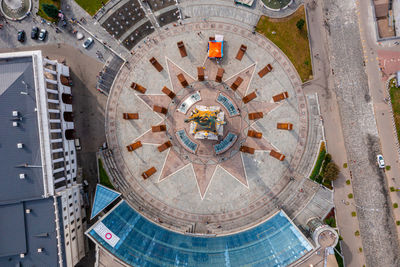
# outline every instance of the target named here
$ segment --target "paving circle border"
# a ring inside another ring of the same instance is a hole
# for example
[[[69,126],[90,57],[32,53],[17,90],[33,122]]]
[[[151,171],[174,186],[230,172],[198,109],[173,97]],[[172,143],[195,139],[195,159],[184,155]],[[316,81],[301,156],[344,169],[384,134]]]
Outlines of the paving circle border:
[[[3,7],[3,4],[4,0],[0,0],[0,10],[1,14],[7,18],[8,19],[13,21],[17,21],[25,19],[28,15],[29,12],[30,14],[32,7],[32,0],[29,0],[29,8],[28,8],[26,13],[22,16],[18,18],[9,17],[4,11],[2,5]]]
[[[153,33],[154,43],[141,44],[140,54],[136,45],[135,49],[136,53],[131,57],[129,65],[121,68],[110,91],[106,106],[105,123],[106,137],[109,147],[113,152],[113,156],[116,164],[123,177],[130,177],[134,176],[125,165],[124,159],[117,141],[116,123],[118,100],[130,73],[130,65],[135,65],[151,50],[160,42],[172,35],[176,35],[186,31],[209,30],[218,30],[238,34],[268,51],[276,62],[280,64],[292,84],[297,97],[299,116],[299,137],[290,164],[293,168],[285,172],[277,183],[273,185],[269,193],[255,200],[246,207],[241,209],[219,214],[201,215],[182,211],[171,207],[160,201],[144,190],[140,184],[134,179],[130,179],[131,187],[126,190],[122,189],[122,193],[133,208],[149,220],[164,228],[183,234],[188,232],[180,226],[161,222],[155,218],[154,211],[158,211],[160,215],[190,226],[198,222],[215,223],[219,225],[232,224],[232,222],[244,217],[249,216],[250,223],[245,223],[232,229],[221,227],[214,229],[213,235],[227,235],[239,232],[253,227],[265,221],[279,208],[276,203],[277,198],[288,186],[291,180],[300,180],[305,177],[295,172],[303,155],[307,141],[308,127],[308,114],[306,102],[299,75],[291,62],[279,48],[269,40],[260,34],[254,34],[250,31],[242,27],[224,22],[209,22],[190,23],[175,27],[171,29]],[[129,199],[130,194],[135,194],[135,202]],[[253,214],[259,214],[261,211],[261,215],[254,218]]]

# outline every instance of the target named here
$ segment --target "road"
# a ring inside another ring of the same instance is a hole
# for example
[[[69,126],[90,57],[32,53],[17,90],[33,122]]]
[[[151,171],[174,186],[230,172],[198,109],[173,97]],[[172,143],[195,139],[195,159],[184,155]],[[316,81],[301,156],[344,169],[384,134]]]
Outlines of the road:
[[[399,266],[399,246],[396,228],[394,221],[385,173],[376,167],[376,154],[381,152],[380,138],[377,123],[375,119],[374,106],[370,96],[374,97],[374,92],[369,89],[368,79],[363,64],[363,48],[358,21],[356,1],[334,0],[324,0],[323,5],[325,24],[328,33],[329,53],[334,81],[334,92],[336,93],[345,146],[347,154],[349,169],[352,173],[352,184],[356,209],[367,266]]]

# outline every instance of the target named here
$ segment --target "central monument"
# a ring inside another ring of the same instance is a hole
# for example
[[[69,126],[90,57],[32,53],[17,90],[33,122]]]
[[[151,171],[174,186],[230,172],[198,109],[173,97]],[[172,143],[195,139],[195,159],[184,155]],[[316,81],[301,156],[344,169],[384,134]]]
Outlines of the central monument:
[[[223,125],[227,123],[224,120],[224,112],[217,106],[212,106],[208,107],[199,105],[195,105],[197,106],[192,110],[191,114],[188,119],[185,119],[185,122],[188,123],[190,122],[190,133],[194,135],[195,139],[203,139],[218,140],[218,136],[223,136]]]

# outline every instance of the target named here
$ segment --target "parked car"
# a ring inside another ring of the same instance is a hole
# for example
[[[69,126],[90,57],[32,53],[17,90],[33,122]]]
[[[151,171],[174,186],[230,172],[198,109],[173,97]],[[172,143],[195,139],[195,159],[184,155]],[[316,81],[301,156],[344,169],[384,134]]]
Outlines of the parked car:
[[[94,42],[92,38],[90,37],[88,38],[87,39],[83,44],[82,44],[85,49],[86,49]]]
[[[378,156],[377,154],[377,160],[379,168],[385,168],[385,164],[383,156],[379,154]]]
[[[31,38],[33,39],[37,39],[39,34],[39,28],[35,26],[32,28],[31,34]]]
[[[25,32],[24,30],[20,30],[19,32],[18,30],[18,34],[17,37],[18,41],[22,43],[23,42],[25,41]]]
[[[39,38],[38,39],[42,41],[44,41],[47,35],[47,30],[43,29],[41,29],[39,34]]]

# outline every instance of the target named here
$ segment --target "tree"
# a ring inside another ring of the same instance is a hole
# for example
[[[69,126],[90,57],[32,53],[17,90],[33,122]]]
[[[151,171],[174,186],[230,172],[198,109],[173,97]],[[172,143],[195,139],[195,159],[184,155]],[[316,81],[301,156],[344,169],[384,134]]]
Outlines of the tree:
[[[48,17],[56,19],[58,18],[58,14],[59,12],[56,6],[51,4],[42,4],[42,8],[44,12]]]
[[[302,30],[305,24],[305,20],[303,19],[299,19],[296,24],[297,28],[300,30]]]
[[[326,166],[326,167],[323,174],[324,179],[328,181],[332,181],[336,179],[338,176],[340,171],[338,166],[333,162],[329,162]]]

